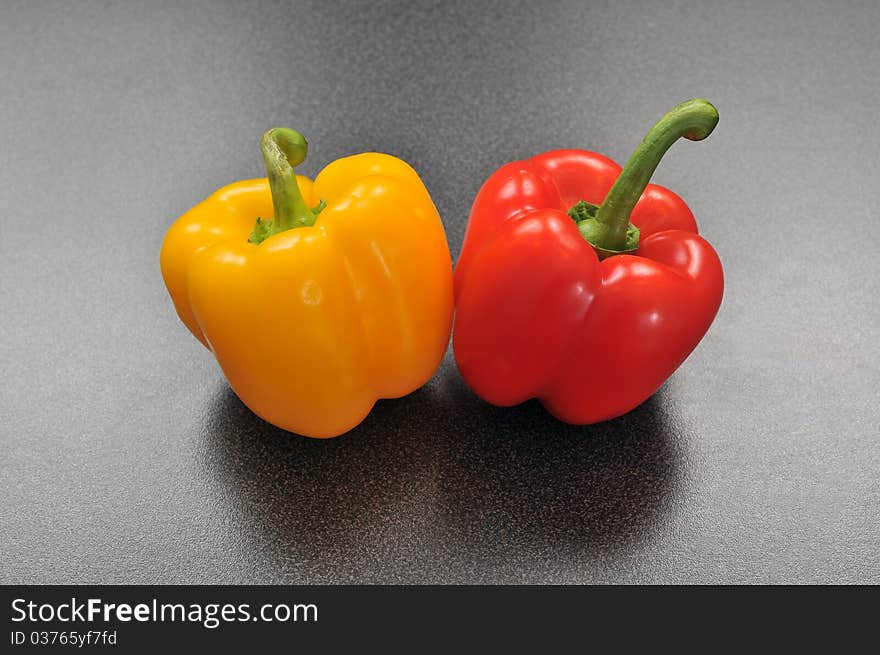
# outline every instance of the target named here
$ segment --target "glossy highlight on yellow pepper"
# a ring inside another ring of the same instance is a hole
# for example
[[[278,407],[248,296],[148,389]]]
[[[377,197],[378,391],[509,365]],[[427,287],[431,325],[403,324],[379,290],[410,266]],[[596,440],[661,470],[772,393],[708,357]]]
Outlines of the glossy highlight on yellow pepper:
[[[252,411],[275,426],[310,437],[334,437],[352,429],[366,417],[377,399],[404,396],[426,383],[436,371],[448,346],[453,311],[452,266],[445,233],[438,213],[422,181],[408,164],[387,154],[364,153],[333,161],[312,180],[293,173],[293,167],[305,158],[307,144],[299,134],[283,127],[265,133],[262,146],[270,178],[241,181],[224,187],[180,217],[168,231],[161,250],[161,270],[180,319],[198,339],[214,353],[232,389]]]

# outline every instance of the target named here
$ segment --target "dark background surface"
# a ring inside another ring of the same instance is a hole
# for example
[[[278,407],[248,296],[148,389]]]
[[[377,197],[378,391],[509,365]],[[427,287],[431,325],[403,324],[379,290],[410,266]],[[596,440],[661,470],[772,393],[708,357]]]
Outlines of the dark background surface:
[[[0,10],[0,308],[0,413],[0,582],[880,582],[880,489],[877,210],[880,5],[875,2],[775,2],[435,3],[206,3],[52,4],[6,1]],[[444,219],[453,256],[458,256],[471,200],[486,177],[502,163],[556,147],[585,147],[624,161],[650,125],[670,106],[698,95],[717,105],[722,121],[708,141],[674,145],[654,179],[685,197],[725,264],[726,294],[718,318],[701,345],[653,399],[624,418],[593,427],[569,427],[554,420],[535,403],[502,410],[479,401],[460,380],[450,353],[430,384],[401,401],[381,401],[359,429],[326,443],[290,436],[257,419],[231,394],[213,358],[181,325],[163,286],[157,259],[164,232],[177,216],[229,181],[262,175],[258,139],[270,125],[291,125],[306,134],[312,146],[303,172],[312,175],[334,158],[366,150],[386,151],[408,160],[422,175]]]

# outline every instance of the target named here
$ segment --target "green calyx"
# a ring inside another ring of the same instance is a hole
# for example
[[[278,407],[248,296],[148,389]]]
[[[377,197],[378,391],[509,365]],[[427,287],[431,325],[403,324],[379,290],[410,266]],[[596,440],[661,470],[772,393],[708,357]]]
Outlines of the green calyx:
[[[273,235],[283,231],[297,227],[309,226],[313,225],[321,211],[326,207],[326,203],[322,199],[317,206],[309,209],[311,217],[297,225],[286,228],[276,226],[274,219],[267,219],[257,218],[255,226],[248,239],[249,243],[258,244]]]
[[[694,99],[678,105],[664,115],[651,129],[634,152],[600,206],[592,205],[582,201],[570,209],[569,214],[577,223],[580,232],[593,246],[600,258],[637,251],[639,242],[639,230],[629,221],[632,210],[645,189],[664,154],[681,137],[694,141],[702,140],[712,132],[718,121],[718,112],[712,104],[702,99]]]
[[[315,207],[308,207],[297,184],[294,168],[305,160],[309,144],[302,135],[289,128],[273,128],[265,132],[261,140],[261,147],[266,167],[273,203],[274,217],[270,219],[257,218],[255,226],[248,240],[251,243],[258,244],[277,233],[291,229],[313,225],[319,214],[326,206],[323,200]]]
[[[640,231],[636,226],[627,221],[625,244],[623,249],[610,251],[596,244],[608,242],[609,238],[609,226],[597,220],[599,206],[581,200],[568,211],[568,215],[575,221],[581,234],[594,248],[601,259],[614,254],[621,254],[638,250]]]

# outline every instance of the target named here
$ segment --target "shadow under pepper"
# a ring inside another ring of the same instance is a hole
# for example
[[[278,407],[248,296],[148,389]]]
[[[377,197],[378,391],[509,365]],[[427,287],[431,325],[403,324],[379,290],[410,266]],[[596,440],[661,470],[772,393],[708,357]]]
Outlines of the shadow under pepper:
[[[461,582],[529,582],[547,580],[547,568],[575,562],[580,582],[601,578],[601,559],[630,557],[651,536],[680,484],[682,438],[667,419],[665,405],[656,396],[620,419],[588,427],[571,426],[551,419],[535,400],[513,408],[497,408],[480,401],[464,385],[448,358],[440,372],[428,385],[401,399],[379,402],[366,421],[341,440],[317,441],[293,436],[255,417],[226,386],[218,394],[205,427],[204,453],[222,496],[233,505],[274,566],[278,582],[452,583]],[[560,580],[571,580],[571,573],[559,568]]]

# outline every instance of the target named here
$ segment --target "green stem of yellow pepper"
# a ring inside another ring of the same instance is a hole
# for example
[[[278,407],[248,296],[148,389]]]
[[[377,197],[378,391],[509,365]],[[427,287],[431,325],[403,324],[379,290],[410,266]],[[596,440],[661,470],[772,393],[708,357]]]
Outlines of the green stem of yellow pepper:
[[[295,228],[313,225],[319,212],[323,209],[323,201],[317,208],[309,208],[297,184],[294,168],[305,160],[309,144],[301,134],[291,128],[273,128],[264,133],[261,140],[261,147],[266,167],[274,209],[274,218],[270,220],[257,218],[256,225],[248,241],[257,244],[276,233]]]

